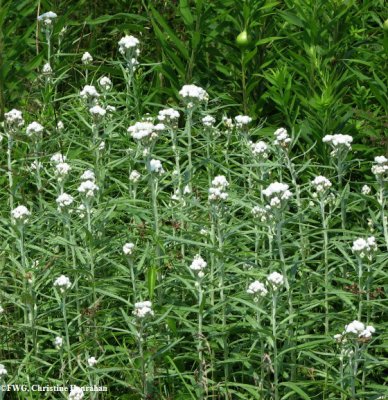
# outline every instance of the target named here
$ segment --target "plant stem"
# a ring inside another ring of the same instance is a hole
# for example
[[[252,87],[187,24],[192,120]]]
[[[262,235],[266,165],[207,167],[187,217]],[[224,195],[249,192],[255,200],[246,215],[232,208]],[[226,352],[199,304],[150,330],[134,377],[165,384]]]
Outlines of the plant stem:
[[[67,350],[68,355],[68,359],[69,375],[72,375],[71,354],[70,339],[68,325],[67,319],[66,304],[66,297],[67,296],[63,295],[62,302],[62,311],[64,323],[65,335]]]
[[[203,349],[203,334],[202,330],[203,320],[203,308],[202,310],[203,293],[200,279],[198,281],[198,338],[198,345],[199,367],[199,375],[198,377],[200,389],[199,400],[202,400],[204,397],[204,369],[205,363]]]
[[[192,123],[193,109],[188,107],[187,112],[187,116],[185,128],[185,135],[187,136],[188,144],[188,164],[187,179],[190,190],[191,192],[192,188],[192,181],[191,183],[193,170],[192,161]]]
[[[277,293],[273,291],[272,296],[272,310],[271,323],[272,327],[273,347],[273,353],[274,351],[273,358],[274,380],[274,400],[278,400],[279,398],[278,387],[279,383],[278,370],[278,361],[277,338],[277,330],[276,319],[277,297]]]
[[[329,294],[329,276],[328,253],[328,231],[327,220],[325,212],[325,205],[324,200],[322,197],[320,200],[320,206],[322,225],[323,230],[324,248],[324,274],[325,296],[325,334],[328,335],[329,333],[329,302],[328,298]]]
[[[13,210],[14,208],[14,203],[13,182],[12,161],[12,155],[13,139],[11,135],[12,134],[7,134],[8,138],[7,157],[7,164],[8,174],[9,188],[10,192],[9,199],[10,209]]]

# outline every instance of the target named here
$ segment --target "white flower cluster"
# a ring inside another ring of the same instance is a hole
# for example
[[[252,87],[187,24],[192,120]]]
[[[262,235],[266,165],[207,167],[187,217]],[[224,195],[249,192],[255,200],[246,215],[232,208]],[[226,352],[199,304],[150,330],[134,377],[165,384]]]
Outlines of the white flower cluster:
[[[98,82],[100,86],[104,91],[108,91],[111,90],[113,85],[112,82],[109,77],[104,76],[100,78]]]
[[[251,210],[253,217],[258,219],[262,222],[264,223],[269,221],[273,219],[273,215],[271,212],[271,206],[267,205],[265,207],[255,206]]]
[[[150,139],[154,139],[158,137],[159,132],[164,130],[165,129],[165,125],[161,123],[155,125],[151,122],[147,121],[140,121],[142,122],[137,122],[132,126],[127,129],[127,130],[135,140]]]
[[[93,107],[89,108],[89,111],[93,118],[97,121],[101,120],[106,114],[106,109],[105,109],[98,105],[94,105]]]
[[[286,129],[284,128],[278,128],[274,133],[275,138],[274,143],[275,146],[279,146],[283,148],[287,148],[291,142],[291,138],[290,138]]]
[[[371,236],[366,239],[362,238],[358,238],[353,242],[352,251],[362,259],[367,258],[368,260],[372,260],[373,254],[373,253],[377,251],[377,247],[376,240],[374,236]]]
[[[214,117],[209,115],[208,115],[203,118],[202,119],[202,124],[206,127],[213,127],[216,121]]]
[[[261,141],[254,143],[251,141],[249,141],[249,145],[252,152],[254,156],[257,156],[263,159],[267,159],[268,157],[268,153],[269,149],[267,144],[263,141]]]
[[[271,184],[261,192],[268,198],[270,207],[273,208],[281,208],[287,200],[291,198],[292,194],[287,184],[276,182]]]
[[[267,278],[267,281],[273,290],[277,290],[282,286],[284,285],[284,276],[281,274],[277,272],[272,272],[274,273],[269,274]]]
[[[81,98],[92,103],[93,103],[98,99],[100,95],[97,91],[95,87],[96,86],[89,85],[85,85],[83,89],[81,90],[80,95]]]
[[[196,273],[199,279],[204,277],[204,273],[203,270],[207,267],[207,263],[198,253],[194,258],[190,266],[190,269]]]
[[[248,116],[244,115],[237,115],[235,118],[236,125],[238,128],[242,128],[247,126],[248,125],[252,122],[252,118]]]
[[[84,397],[84,392],[82,388],[77,386],[72,386],[72,388],[69,394],[69,400],[82,400]]]
[[[51,162],[55,164],[64,163],[66,160],[68,158],[60,153],[55,153],[50,159]]]
[[[54,287],[56,287],[61,291],[59,292],[63,293],[67,290],[70,289],[71,285],[70,279],[64,275],[62,275],[56,279],[54,283]]]
[[[132,255],[135,247],[135,244],[133,243],[126,243],[123,247],[123,253],[128,256]]]
[[[330,180],[323,176],[318,176],[314,178],[314,179],[311,183],[316,192],[317,195],[321,195],[326,194],[329,189],[331,188],[332,184],[330,181]]]
[[[172,108],[167,108],[169,109],[166,109],[159,111],[157,118],[160,122],[170,123],[175,124],[178,120],[180,116],[180,113],[176,110]]]
[[[24,125],[24,120],[22,114],[22,112],[16,109],[13,109],[8,112],[4,114],[5,121],[11,131],[15,131],[16,130]]]
[[[222,121],[224,125],[227,130],[227,131],[231,131],[234,127],[233,120],[230,118],[226,116],[223,116]]]
[[[51,75],[53,71],[52,72],[52,68],[50,64],[51,63],[45,63],[42,69],[42,74],[47,76]]]
[[[82,181],[80,185],[77,190],[78,190],[78,192],[85,195],[85,197],[89,198],[93,198],[96,194],[98,192],[99,188],[94,182],[90,180],[85,180],[87,181]]]
[[[257,280],[250,284],[246,292],[255,296],[255,301],[257,301],[259,297],[263,297],[267,295],[268,291],[264,284],[261,282]]]
[[[4,309],[0,304],[0,314],[4,313]]]
[[[119,52],[124,56],[128,54],[128,52],[132,52],[133,50],[137,50],[140,44],[140,41],[135,37],[131,35],[125,35],[127,36],[121,38],[118,43],[119,47]]]
[[[202,88],[192,84],[190,85],[184,85],[180,91],[179,90],[179,94],[183,99],[186,103],[188,108],[192,108],[195,105],[201,102],[207,102],[209,98],[208,93]]]
[[[229,184],[225,177],[226,176],[220,175],[214,178],[212,182],[212,186],[209,190],[209,201],[226,200],[228,199],[228,193],[226,192],[225,191]]]
[[[353,137],[349,135],[339,134],[335,134],[333,135],[325,135],[323,138],[323,143],[327,143],[331,146],[333,150],[332,149],[331,155],[336,156],[339,152],[351,150],[351,144],[353,140]]]
[[[60,162],[55,165],[55,174],[58,179],[58,181],[63,181],[67,176],[71,170],[71,166],[68,163],[64,162]]]
[[[93,62],[93,58],[89,52],[84,52],[86,53],[83,53],[81,60],[84,65],[88,65],[92,63]]]
[[[0,364],[0,378],[2,378],[7,375],[7,371],[4,365],[2,364]]]
[[[54,345],[57,350],[59,350],[63,345],[63,338],[59,336],[57,336],[54,341]]]
[[[334,335],[334,339],[339,343],[345,341],[345,337],[355,338],[355,336],[360,339],[365,340],[370,340],[372,336],[376,331],[374,327],[369,325],[370,326],[365,326],[365,324],[357,320],[352,321],[352,322],[345,326],[345,330],[340,334]]]
[[[134,183],[138,182],[141,176],[141,174],[136,170],[132,170],[129,176],[129,178],[130,182]]]
[[[374,175],[378,178],[383,179],[383,180],[388,178],[388,159],[384,156],[378,156],[374,157],[375,165],[373,165],[371,170]]]
[[[134,315],[139,318],[143,318],[147,316],[148,315],[153,316],[154,314],[153,310],[152,309],[152,305],[151,301],[142,301],[144,302],[139,302],[135,303],[135,309],[133,312]]]
[[[51,25],[53,20],[57,18],[57,14],[55,12],[49,11],[38,16],[38,21],[42,21],[45,26],[49,26]]]
[[[20,205],[11,211],[11,215],[13,219],[16,224],[23,224],[27,223],[29,218],[31,214],[29,210],[24,205]]]
[[[80,178],[82,182],[83,181],[95,181],[95,175],[93,171],[91,170],[87,170],[85,171],[84,171]]]
[[[97,363],[98,361],[97,360],[94,356],[90,357],[89,357],[87,361],[90,368],[91,366],[91,368],[94,367]]]
[[[163,168],[161,161],[156,159],[151,159],[150,164],[150,171],[160,175],[164,173],[165,171]]]
[[[73,203],[74,199],[72,196],[66,193],[62,193],[57,197],[56,202],[60,211],[68,207]]]
[[[371,187],[367,185],[363,185],[362,190],[361,188],[361,193],[364,195],[369,195],[371,192]]]

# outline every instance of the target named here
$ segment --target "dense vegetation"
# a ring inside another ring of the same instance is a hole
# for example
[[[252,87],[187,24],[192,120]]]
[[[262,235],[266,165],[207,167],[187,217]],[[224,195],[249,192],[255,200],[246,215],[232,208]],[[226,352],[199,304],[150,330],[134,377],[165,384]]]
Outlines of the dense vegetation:
[[[26,384],[26,391],[2,386],[0,399],[374,399],[387,397],[387,353],[388,227],[386,211],[388,168],[387,150],[388,14],[383,1],[200,1],[0,1],[0,93],[1,173],[0,202],[0,384]],[[64,388],[74,385],[85,388],[44,394],[35,385]],[[107,388],[107,392],[86,391],[93,386]]]

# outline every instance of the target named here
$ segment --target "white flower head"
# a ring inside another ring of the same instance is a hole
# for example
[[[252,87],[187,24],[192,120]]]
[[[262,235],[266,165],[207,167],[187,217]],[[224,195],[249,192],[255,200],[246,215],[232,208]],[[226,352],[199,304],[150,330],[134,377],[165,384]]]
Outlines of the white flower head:
[[[222,121],[227,130],[230,131],[234,128],[233,120],[230,118],[226,116],[223,116]]]
[[[332,135],[325,135],[322,139],[324,143],[328,143],[332,148],[332,150],[331,155],[334,156],[340,153],[345,153],[350,150],[351,150],[351,144],[353,141],[353,137],[349,135],[339,134],[336,134]]]
[[[7,375],[7,371],[4,365],[2,364],[0,364],[0,379],[6,376]]]
[[[275,146],[278,146],[282,148],[288,148],[291,142],[291,139],[288,134],[287,130],[284,128],[278,128],[274,133],[275,138],[274,143]]]
[[[119,52],[123,55],[127,57],[131,55],[138,55],[137,51],[140,44],[140,41],[135,37],[131,35],[126,35],[125,37],[121,38],[119,42],[118,41],[119,48]]]
[[[82,400],[84,397],[84,392],[82,388],[77,386],[71,386],[71,390],[69,394],[69,400]]]
[[[55,153],[50,159],[51,162],[55,164],[64,163],[66,160],[68,158],[60,153]]]
[[[160,122],[165,122],[163,123],[171,124],[175,125],[177,122],[180,116],[180,113],[176,110],[172,108],[167,108],[169,109],[166,109],[159,111],[157,118]]]
[[[8,112],[4,114],[5,121],[9,129],[13,132],[20,128],[24,125],[24,120],[22,114],[22,112],[16,109],[13,109]]]
[[[217,175],[212,181],[212,186],[221,189],[226,189],[229,185],[229,184],[225,176],[221,175]]]
[[[123,249],[123,253],[128,256],[131,256],[133,253],[135,246],[135,244],[133,243],[126,243],[125,245],[124,243]]]
[[[195,105],[202,102],[207,102],[209,98],[209,97],[206,91],[202,88],[192,84],[190,85],[184,85],[180,91],[179,90],[179,94],[183,99],[186,103],[188,108],[192,108]]]
[[[62,180],[67,177],[67,176],[71,170],[71,166],[67,163],[65,162],[61,162],[55,165],[55,174],[58,178],[58,180]]]
[[[239,128],[243,128],[247,126],[252,122],[252,118],[248,116],[244,115],[238,115],[235,117],[236,127]]]
[[[81,181],[85,181],[89,180],[94,182],[95,180],[95,175],[93,171],[91,170],[87,170],[80,176]]]
[[[155,126],[152,122],[146,121],[140,121],[142,122],[137,122],[127,130],[135,140],[152,139],[156,138],[158,135],[158,131],[160,130],[161,126]]]
[[[331,184],[330,180],[323,176],[318,176],[314,178],[314,179],[311,183],[313,187],[318,195],[322,195],[327,194],[327,192],[332,186],[332,182]]]
[[[203,118],[202,119],[202,124],[206,127],[213,127],[216,121],[214,117],[210,115],[208,115]]]
[[[54,341],[54,345],[57,350],[59,350],[63,345],[63,338],[59,336],[57,336]]]
[[[100,106],[98,105],[94,105],[93,107],[89,108],[89,111],[93,118],[98,121],[99,120],[101,120],[106,114],[106,110]]]
[[[84,65],[88,65],[92,63],[93,62],[93,58],[89,52],[84,52],[86,53],[83,53],[81,60]]]
[[[257,280],[250,284],[247,290],[247,293],[254,295],[256,297],[263,297],[267,295],[268,291],[263,283]]]
[[[57,18],[57,14],[55,12],[51,11],[49,11],[38,16],[38,21],[42,21],[45,26],[51,26],[53,21],[53,20]]]
[[[71,285],[71,282],[69,278],[64,275],[62,275],[56,279],[54,283],[54,287],[57,287],[60,291],[61,293],[65,293],[66,291],[66,290],[70,289]]]
[[[269,274],[267,278],[267,281],[273,290],[277,290],[278,289],[282,286],[284,285],[284,276],[281,274],[277,272],[272,272],[274,273]]]
[[[292,194],[287,184],[276,182],[274,182],[265,189],[262,192],[269,202],[270,208],[282,208],[286,204],[287,200],[291,198]]]
[[[150,171],[161,175],[162,174],[165,172],[162,165],[161,161],[156,159],[152,159],[150,162]]]
[[[268,146],[264,141],[260,141],[256,143],[254,143],[251,141],[250,140],[249,145],[253,155],[263,159],[267,159],[268,157],[269,150]]]
[[[98,361],[97,360],[94,356],[90,357],[89,357],[87,361],[87,362],[90,368],[91,366],[91,368],[94,367],[97,363]]]
[[[11,211],[11,215],[15,224],[23,224],[27,223],[29,218],[31,215],[30,211],[24,205],[20,205]]]
[[[135,183],[137,183],[139,180],[141,176],[141,174],[136,170],[132,170],[129,176],[129,178],[130,182]]]
[[[45,63],[42,69],[42,74],[47,76],[51,75],[53,71],[51,66],[50,63]]]
[[[152,309],[152,305],[151,301],[141,301],[143,302],[139,302],[135,303],[135,309],[133,312],[134,315],[139,318],[143,318],[149,315],[149,316],[153,316],[154,314],[153,310]]]
[[[104,76],[100,78],[98,82],[100,86],[104,91],[108,91],[112,89],[112,82],[109,77],[105,76]]]
[[[364,195],[369,195],[371,192],[371,187],[367,185],[363,185],[362,190],[361,188],[361,193]]]
[[[92,101],[96,99],[100,96],[95,87],[96,86],[89,85],[85,85],[81,92],[80,91],[80,95],[82,99]]]
[[[371,170],[374,175],[375,175],[377,179],[381,180],[385,180],[388,179],[388,159],[384,156],[376,156],[374,159],[375,164],[373,165]]]
[[[254,206],[251,211],[254,218],[256,218],[259,220],[264,223],[272,220],[273,219],[273,215],[271,212],[271,207],[272,206],[268,205],[264,207],[258,206]]]
[[[362,259],[367,258],[368,260],[372,260],[373,256],[373,255],[377,250],[377,245],[376,240],[374,236],[369,236],[371,237],[365,238],[367,239],[361,238],[356,239],[353,243],[352,249],[353,253],[360,257]]]
[[[99,188],[92,180],[85,180],[87,181],[82,181],[79,187],[78,188],[78,192],[85,196],[87,198],[91,198],[95,197],[96,193],[98,192]]]
[[[0,314],[3,314],[4,313],[4,309],[0,304]]]
[[[196,273],[199,278],[201,278],[204,276],[204,272],[203,271],[207,266],[207,262],[198,254],[196,254],[190,266],[190,269],[195,273]]]
[[[56,202],[58,206],[59,210],[65,209],[71,206],[74,200],[74,198],[70,195],[66,193],[62,193],[57,197]]]
[[[105,141],[101,141],[98,147],[99,152],[100,151],[104,151],[106,147]]]

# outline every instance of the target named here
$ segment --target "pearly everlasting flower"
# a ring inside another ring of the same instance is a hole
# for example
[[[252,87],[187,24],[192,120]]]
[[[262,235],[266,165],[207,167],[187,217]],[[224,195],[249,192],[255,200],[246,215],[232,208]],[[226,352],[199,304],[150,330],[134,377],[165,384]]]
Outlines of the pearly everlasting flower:
[[[273,219],[273,215],[271,212],[271,206],[269,205],[264,206],[266,207],[254,206],[251,211],[253,216],[253,217],[258,219],[262,222],[264,223],[272,220]]]
[[[119,42],[118,43],[119,47],[119,51],[122,55],[127,56],[137,50],[140,44],[140,41],[135,37],[131,35],[126,35],[125,37],[121,38]]]
[[[202,124],[206,127],[213,127],[216,121],[214,117],[209,115],[208,115],[203,118],[202,119]]]
[[[98,150],[101,151],[105,150],[106,145],[105,142],[106,141],[101,141],[98,147]]]
[[[71,390],[69,394],[69,400],[82,400],[84,397],[84,392],[82,388],[77,386],[71,386]]]
[[[257,280],[250,284],[246,292],[255,296],[255,298],[259,297],[263,297],[267,295],[268,291],[265,286],[264,284]]]
[[[123,247],[123,252],[124,254],[129,256],[132,255],[135,247],[135,244],[133,243],[126,243]]]
[[[229,185],[228,181],[226,180],[225,176],[221,175],[217,176],[212,180],[212,186],[218,188],[222,189],[226,189]]]
[[[254,143],[251,141],[250,140],[249,145],[251,150],[254,156],[257,156],[261,158],[266,159],[268,158],[268,154],[269,150],[268,146],[264,141],[260,141],[256,143]]]
[[[14,109],[13,109],[8,112],[4,114],[5,122],[10,130],[14,131],[23,126],[24,124],[24,120],[22,116],[22,112],[18,110]]]
[[[63,338],[59,336],[57,336],[54,341],[54,345],[57,350],[59,350],[63,345]]]
[[[53,71],[51,66],[50,63],[45,63],[42,69],[42,74],[45,75],[51,75]]]
[[[322,176],[318,176],[314,178],[314,179],[311,183],[317,194],[321,195],[327,193],[327,191],[331,188],[332,184],[326,177]]]
[[[129,176],[129,180],[134,183],[138,182],[141,176],[141,175],[137,170],[133,170],[133,172],[132,170]]]
[[[150,122],[145,121],[141,122],[137,122],[127,130],[135,140],[141,140],[146,138],[148,139],[152,139],[156,138],[161,127],[160,126],[156,126],[152,123]]]
[[[94,182],[95,180],[95,175],[93,171],[91,170],[87,170],[80,176],[81,181],[85,181],[89,180]]]
[[[165,172],[163,168],[160,160],[152,159],[150,162],[150,171],[158,174],[162,174]]]
[[[225,176],[221,175],[215,177],[212,181],[212,187],[208,189],[209,197],[208,195],[209,201],[214,201],[221,200],[219,201],[227,200],[228,198],[228,193],[224,191],[229,185],[228,181],[226,180]]]
[[[343,338],[343,335],[341,334],[335,334],[333,337],[333,338],[337,343],[341,343]]]
[[[195,273],[196,273],[199,278],[201,278],[204,276],[204,272],[202,271],[207,267],[207,263],[198,253],[194,258],[190,266],[190,269]]]
[[[167,108],[169,109],[166,109],[159,111],[157,118],[160,122],[171,123],[176,123],[178,120],[180,116],[180,113],[176,110],[172,108]]]
[[[135,309],[133,312],[134,315],[139,318],[143,318],[147,316],[148,315],[153,316],[154,314],[153,310],[152,309],[152,305],[151,301],[142,301],[144,302],[139,302],[135,303]]]
[[[86,215],[86,208],[84,204],[80,204],[77,208],[76,213],[77,211],[77,213],[80,218],[84,218]]]
[[[29,171],[31,172],[39,170],[43,168],[43,164],[40,162],[36,160],[32,162],[28,168]]]
[[[364,195],[369,195],[371,192],[371,187],[367,185],[363,185],[362,190],[361,188],[361,193]]]
[[[57,18],[57,14],[55,12],[49,11],[38,16],[38,21],[42,21],[45,26],[49,26],[51,25],[53,20]]]
[[[58,121],[57,125],[56,127],[58,131],[62,131],[64,129],[64,125],[62,121]]]
[[[0,314],[4,313],[4,309],[0,304]]]
[[[267,281],[269,285],[270,285],[273,290],[276,290],[282,286],[283,286],[284,282],[284,278],[282,274],[279,274],[278,272],[274,272],[269,275],[268,274]]]
[[[327,143],[331,146],[333,150],[332,149],[331,155],[335,156],[336,155],[340,152],[346,152],[350,150],[351,148],[351,144],[353,140],[353,137],[349,135],[337,134],[333,134],[335,135],[327,135],[323,137],[323,143]]]
[[[236,127],[241,128],[245,127],[251,123],[252,122],[252,118],[248,116],[244,115],[239,115],[235,117]]]
[[[93,58],[89,52],[85,52],[82,56],[81,60],[84,65],[87,65],[92,63],[93,62]]]
[[[195,85],[184,85],[180,91],[179,90],[179,94],[187,104],[187,108],[191,108],[196,104],[197,104],[201,102],[207,102],[209,98],[209,97],[206,91],[200,87],[199,87]]]
[[[92,100],[92,101],[96,99],[100,96],[95,87],[96,86],[89,85],[85,85],[81,92],[80,93],[81,98],[85,100]]]
[[[366,239],[362,238],[358,238],[353,242],[352,251],[362,259],[367,258],[368,260],[372,260],[373,254],[373,253],[377,251],[377,247],[376,240],[374,236],[371,236]]]
[[[70,206],[73,203],[74,199],[72,196],[66,193],[62,193],[57,197],[56,202],[58,206],[59,210],[63,209]]]
[[[100,106],[99,105],[95,105],[88,110],[95,119],[100,119],[104,117],[106,113],[106,110]]]
[[[274,143],[275,146],[279,146],[283,148],[287,148],[291,142],[291,138],[290,138],[286,129],[284,128],[278,128],[274,133],[275,138]]]
[[[109,105],[106,106],[106,110],[108,113],[112,113],[116,111],[116,107]]]
[[[64,163],[66,160],[68,158],[60,153],[55,153],[50,159],[51,162],[55,164]]]
[[[37,135],[41,134],[44,130],[44,127],[40,124],[37,122],[33,122],[29,124],[26,129],[27,136],[31,137]]]
[[[199,233],[203,236],[205,236],[209,235],[209,231],[205,228],[201,228]]]
[[[89,357],[87,361],[89,366],[90,367],[94,367],[97,363],[98,362],[96,358],[93,356],[94,357]]]
[[[11,215],[14,221],[14,223],[19,224],[23,224],[27,223],[29,218],[31,215],[30,211],[25,206],[21,205],[11,211]]]
[[[112,89],[112,82],[109,77],[104,76],[100,78],[98,82],[100,86],[104,91],[108,91]]]
[[[59,162],[61,163],[56,164],[55,169],[55,174],[58,178],[58,180],[62,180],[67,177],[67,176],[71,170],[71,166],[67,163],[63,162]]]
[[[54,287],[57,287],[60,291],[61,293],[65,293],[66,290],[70,289],[71,285],[69,278],[64,275],[62,275],[56,279],[54,283]]]
[[[223,116],[222,121],[227,130],[232,130],[234,126],[233,121],[232,119],[227,117],[228,116]]]
[[[370,340],[372,336],[376,331],[374,327],[369,325],[370,326],[365,326],[365,324],[357,320],[352,321],[352,322],[345,326],[345,329],[341,336],[348,335],[350,335],[350,337],[355,336],[360,339],[364,340]]]
[[[284,205],[286,201],[292,197],[292,193],[291,193],[287,184],[276,182],[274,182],[265,189],[262,192],[269,202],[271,208],[280,208]]]
[[[85,180],[87,181],[82,181],[79,187],[78,188],[78,192],[84,195],[88,198],[93,198],[96,194],[98,192],[99,188],[92,180]]]
[[[373,165],[371,170],[374,175],[375,175],[377,179],[382,180],[386,180],[388,177],[388,159],[384,156],[376,156],[374,160],[375,164]]]
[[[4,365],[2,364],[0,364],[0,379],[6,376],[7,375],[7,371]]]

